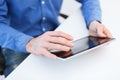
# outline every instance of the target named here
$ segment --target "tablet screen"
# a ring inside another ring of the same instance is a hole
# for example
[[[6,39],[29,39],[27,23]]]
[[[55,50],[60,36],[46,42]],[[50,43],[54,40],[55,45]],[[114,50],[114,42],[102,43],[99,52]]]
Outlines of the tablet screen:
[[[67,51],[57,51],[51,52],[54,54],[59,57],[64,58],[64,59],[69,57],[72,56],[73,56],[77,54],[81,54],[81,52],[82,52],[95,47],[110,41],[114,39],[112,38],[104,38],[89,36],[82,38],[77,40],[72,43],[74,43],[74,47],[69,51],[65,52]]]

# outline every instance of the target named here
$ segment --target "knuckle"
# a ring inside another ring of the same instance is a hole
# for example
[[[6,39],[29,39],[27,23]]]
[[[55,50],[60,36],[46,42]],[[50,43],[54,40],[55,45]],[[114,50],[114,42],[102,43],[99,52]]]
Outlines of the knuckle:
[[[63,40],[59,37],[57,38],[56,39],[57,42],[61,42]]]
[[[49,31],[45,32],[45,35],[47,35],[51,34],[52,31]]]
[[[41,38],[41,39],[46,41],[46,40],[50,39],[50,36],[48,35],[43,35]]]
[[[62,31],[57,31],[57,33],[60,37],[62,33]]]
[[[45,32],[44,35],[48,35],[49,33],[50,32]]]
[[[41,41],[45,41],[46,39],[45,35],[44,37],[41,37]]]

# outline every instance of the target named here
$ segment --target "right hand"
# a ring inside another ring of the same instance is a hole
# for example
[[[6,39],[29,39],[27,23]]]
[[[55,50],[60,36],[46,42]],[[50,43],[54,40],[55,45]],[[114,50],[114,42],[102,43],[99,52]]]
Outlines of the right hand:
[[[51,31],[47,32],[40,36],[32,39],[27,43],[26,48],[27,52],[38,55],[42,55],[52,59],[56,59],[57,57],[49,52],[48,50],[58,50],[65,51],[69,51],[71,47],[72,48],[73,47],[73,43],[71,43],[72,38],[73,40],[72,36],[69,35],[63,32],[59,31]]]
[[[92,21],[89,27],[89,32],[91,36],[104,37],[108,38],[112,38],[112,36],[110,32],[105,26],[104,24],[100,23],[97,21]]]

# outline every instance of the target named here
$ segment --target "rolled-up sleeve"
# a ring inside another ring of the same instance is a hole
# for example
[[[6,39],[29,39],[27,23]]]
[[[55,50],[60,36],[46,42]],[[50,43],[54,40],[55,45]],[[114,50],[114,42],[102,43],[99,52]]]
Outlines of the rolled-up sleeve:
[[[89,26],[92,21],[96,20],[101,22],[101,16],[102,16],[101,12],[100,1],[98,0],[76,0],[81,3],[82,3],[82,7],[81,7],[83,14],[84,17],[86,21],[87,26]]]
[[[9,25],[8,22],[7,18],[8,16],[8,10],[5,0],[0,0],[0,46],[5,47],[3,48],[7,48],[20,52],[26,52],[26,45],[29,40],[33,38],[34,37],[25,34],[21,32],[16,30]]]

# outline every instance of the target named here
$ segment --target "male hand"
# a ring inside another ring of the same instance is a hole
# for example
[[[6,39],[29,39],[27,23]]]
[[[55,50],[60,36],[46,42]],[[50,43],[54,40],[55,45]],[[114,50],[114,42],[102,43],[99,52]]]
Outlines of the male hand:
[[[65,51],[69,51],[71,47],[72,48],[73,47],[73,43],[71,43],[72,38],[73,40],[72,36],[69,35],[63,32],[59,31],[51,31],[47,32],[40,36],[36,38],[31,39],[27,44],[26,47],[27,52],[32,53],[38,55],[42,55],[52,59],[56,59],[57,57],[49,52],[49,50],[58,50]]]
[[[93,23],[92,21],[89,27],[89,34],[92,36],[104,37],[111,38],[112,36],[109,30],[102,24],[97,21],[93,21]]]

